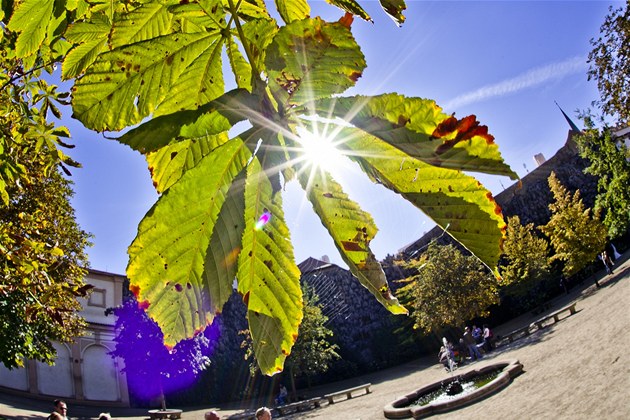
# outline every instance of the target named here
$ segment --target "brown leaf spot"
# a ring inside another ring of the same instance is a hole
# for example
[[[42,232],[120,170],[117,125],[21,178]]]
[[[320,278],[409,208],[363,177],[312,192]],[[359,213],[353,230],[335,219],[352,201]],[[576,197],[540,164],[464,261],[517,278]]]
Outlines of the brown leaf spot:
[[[364,251],[362,247],[357,242],[351,241],[342,241],[341,243],[345,251]]]
[[[347,28],[351,28],[352,23],[354,18],[352,14],[348,12],[346,12],[344,16],[340,18],[338,22],[342,25]]]
[[[190,290],[192,287],[191,283],[188,282],[186,286],[188,287],[186,288]]]
[[[351,80],[356,83],[358,80],[362,75],[362,73],[360,72],[354,72],[349,75],[350,80]]]
[[[167,65],[171,65],[174,59],[174,56],[172,55],[167,55],[165,61]]]
[[[250,292],[248,290],[248,293],[247,291],[243,297],[243,302],[247,307],[249,300],[249,296]]]
[[[410,122],[410,118],[408,118],[402,115],[401,115],[398,117],[398,121],[396,125],[398,127],[403,127],[406,125]]]
[[[267,260],[263,261],[263,262],[268,269],[271,270],[273,265],[272,261],[268,260]]]
[[[181,284],[177,283],[178,284],[174,284],[176,285],[174,286],[177,292],[182,292],[183,288]]]
[[[172,152],[170,156],[171,160],[172,160],[177,156],[178,152]]]
[[[145,300],[141,302],[138,302],[138,306],[140,309],[147,310],[149,308],[150,304],[151,303],[147,300]]]
[[[140,287],[136,285],[131,285],[130,284],[129,289],[137,299],[138,295],[139,297],[140,291]]]
[[[488,133],[488,128],[479,124],[475,115],[471,115],[459,120],[452,116],[447,118],[438,125],[432,134],[433,137],[437,139],[451,135],[456,132],[455,139],[446,140],[436,149],[436,153],[441,154],[449,150],[461,141],[469,140],[477,136],[484,138],[487,144],[492,144],[494,141],[494,137]]]

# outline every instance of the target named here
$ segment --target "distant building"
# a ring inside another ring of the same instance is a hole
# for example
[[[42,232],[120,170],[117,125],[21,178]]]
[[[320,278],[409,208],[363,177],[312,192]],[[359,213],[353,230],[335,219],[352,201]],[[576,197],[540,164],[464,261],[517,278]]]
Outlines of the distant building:
[[[108,353],[114,349],[114,329],[115,319],[113,315],[105,316],[105,309],[122,304],[124,276],[90,269],[85,282],[95,287],[88,299],[82,298],[78,299],[83,307],[82,315],[89,322],[85,336],[77,338],[72,344],[53,343],[57,353],[57,359],[54,366],[32,360],[26,360],[24,368],[9,370],[0,364],[0,391],[10,393],[45,399],[60,397],[72,402],[94,402],[104,406],[129,406],[129,398],[126,378],[122,372],[123,360],[113,359]]]
[[[538,167],[546,162],[546,160],[544,156],[542,153],[537,153],[539,154],[534,155],[534,160],[536,163]]]

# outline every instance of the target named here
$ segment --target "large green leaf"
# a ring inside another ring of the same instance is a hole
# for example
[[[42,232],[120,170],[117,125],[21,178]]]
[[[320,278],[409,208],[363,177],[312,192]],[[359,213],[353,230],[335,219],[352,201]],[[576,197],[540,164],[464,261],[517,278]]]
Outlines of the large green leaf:
[[[25,0],[14,12],[8,24],[8,29],[20,33],[17,39],[15,47],[17,56],[24,58],[32,55],[39,49],[46,37],[49,22],[53,21],[53,8],[56,0]]]
[[[227,54],[235,79],[236,85],[240,88],[245,89],[251,92],[252,90],[252,70],[251,66],[243,56],[239,49],[239,47],[235,40],[230,36],[226,41],[226,46]]]
[[[391,312],[395,314],[406,314],[407,311],[392,294],[381,266],[368,246],[376,233],[377,229],[371,216],[363,210],[344,193],[341,187],[328,173],[322,174],[317,168],[312,171],[302,170],[299,175],[299,180],[322,223],[331,235],[338,250],[343,259],[348,265],[351,271],[368,290]]]
[[[238,264],[238,290],[242,295],[248,309],[248,319],[255,355],[262,372],[270,375],[281,371],[285,359],[290,353],[292,346],[297,338],[298,328],[302,318],[302,294],[299,282],[300,273],[295,263],[289,232],[284,220],[280,193],[273,194],[271,184],[256,157],[248,166],[245,196],[245,228],[242,241],[243,248],[240,254]],[[270,218],[267,224],[258,223],[263,215]]]
[[[95,61],[99,54],[106,50],[107,44],[106,33],[101,40],[99,39],[88,41],[72,49],[66,56],[62,65],[62,79],[66,80],[80,75]]]
[[[141,303],[148,306],[147,312],[160,326],[164,334],[165,344],[172,345],[202,329],[213,319],[215,308],[209,286],[204,283],[204,266],[211,235],[231,184],[240,171],[244,168],[251,154],[243,141],[237,138],[216,149],[183,175],[180,180],[165,192],[140,223],[137,236],[128,249],[130,258],[127,270],[130,286]]]
[[[224,7],[228,10],[230,10],[230,3],[236,7],[238,4],[237,16],[247,22],[258,20],[268,20],[272,19],[267,8],[264,0],[223,0]]]
[[[292,22],[279,30],[267,51],[265,60],[269,79],[269,87],[278,101],[286,106],[293,104],[302,104],[308,101],[340,93],[354,85],[366,66],[363,54],[348,28],[340,23],[327,23],[318,18]]]
[[[204,283],[208,285],[213,306],[211,310],[218,313],[229,298],[233,292],[233,285],[236,277],[238,266],[238,259],[241,249],[241,241],[244,228],[244,215],[245,201],[244,196],[245,170],[234,181],[228,191],[226,200],[222,207],[213,232],[208,249],[204,266]]]
[[[343,128],[337,136],[345,140],[341,147],[346,148],[350,157],[359,162],[364,171],[375,181],[398,193],[424,212],[443,228],[448,227],[447,232],[468,249],[483,262],[491,268],[496,267],[506,226],[500,209],[489,191],[482,186],[476,179],[459,171],[435,167],[409,156],[375,137],[353,128]]]
[[[236,123],[245,119],[257,109],[259,99],[242,89],[236,89],[225,94],[219,98],[194,110],[182,111],[152,119],[138,127],[127,132],[117,140],[144,154],[155,151],[174,142],[180,141],[184,139],[200,139],[227,131]]]
[[[275,20],[265,20],[259,19],[247,23],[242,27],[251,57],[248,57],[254,62],[250,64],[254,64],[257,69],[264,69],[264,58],[267,47],[273,40],[279,29]]]
[[[195,166],[207,155],[215,149],[228,141],[228,136],[227,131],[216,135],[209,135],[196,139],[188,139],[168,145],[146,155],[146,158],[154,185],[157,191],[161,193],[166,190],[181,178],[184,173]]]
[[[516,180],[519,176],[503,161],[493,136],[488,133],[486,126],[480,126],[475,117],[470,116],[460,120],[442,113],[442,109],[431,100],[405,97],[397,94],[386,94],[373,97],[359,96],[314,101],[313,107],[322,115],[338,117],[392,145],[409,155],[432,165],[440,167],[508,176]]]
[[[128,13],[122,15],[115,23],[110,39],[111,48],[115,48],[155,38],[170,33],[173,15],[169,12],[168,5],[164,2],[147,2]]]
[[[204,1],[193,2],[179,1],[177,5],[172,6],[168,9],[180,23],[183,32],[197,32],[207,30],[204,28],[217,29],[226,27],[225,21],[226,13],[225,1],[219,0],[202,0]]]
[[[297,20],[301,20],[306,18],[310,16],[310,8],[308,4],[307,0],[275,0],[276,5],[278,12],[285,23],[289,23]]]
[[[73,95],[73,116],[83,122],[87,127],[98,131],[109,130],[118,130],[137,123],[143,118],[151,114],[155,116],[165,115],[181,110],[194,109],[215,99],[225,92],[221,70],[221,35],[219,31],[188,34],[171,34],[121,47],[100,55],[84,76],[75,84]]]

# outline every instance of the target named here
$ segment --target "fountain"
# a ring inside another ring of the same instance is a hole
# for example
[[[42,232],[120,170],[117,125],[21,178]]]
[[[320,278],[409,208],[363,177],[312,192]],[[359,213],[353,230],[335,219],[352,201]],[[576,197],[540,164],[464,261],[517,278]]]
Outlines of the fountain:
[[[517,359],[512,361],[496,362],[467,372],[458,376],[454,376],[451,369],[449,378],[426,385],[415,391],[396,400],[384,408],[384,414],[386,418],[393,419],[407,418],[412,417],[416,419],[453,410],[475,402],[506,387],[514,377],[522,373],[523,366]]]

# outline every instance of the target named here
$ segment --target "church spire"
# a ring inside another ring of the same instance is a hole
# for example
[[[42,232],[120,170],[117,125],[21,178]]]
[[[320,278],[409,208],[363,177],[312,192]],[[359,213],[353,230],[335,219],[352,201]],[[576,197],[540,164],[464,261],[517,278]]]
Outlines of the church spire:
[[[562,109],[557,102],[558,101],[554,101],[556,105],[557,105],[564,117],[568,123],[572,131],[574,131],[578,133],[582,132],[582,130],[578,128],[576,124],[572,121]]]

